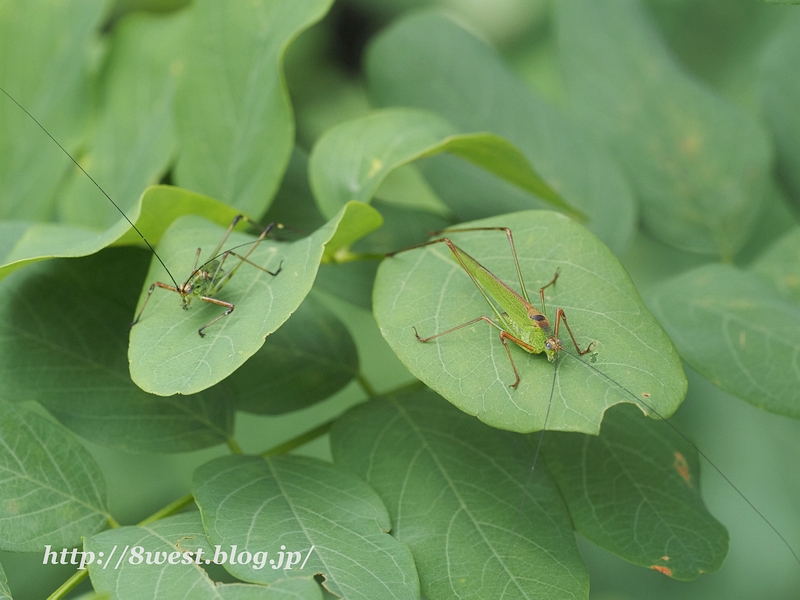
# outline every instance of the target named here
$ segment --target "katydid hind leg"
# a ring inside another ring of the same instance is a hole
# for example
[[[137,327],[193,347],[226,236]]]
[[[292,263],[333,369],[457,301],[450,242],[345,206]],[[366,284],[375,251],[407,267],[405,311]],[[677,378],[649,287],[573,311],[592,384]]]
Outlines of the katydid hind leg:
[[[480,228],[471,228],[448,230],[454,232],[485,231],[503,231],[506,235],[511,251],[519,284],[523,296],[530,304],[530,299],[525,285],[520,266],[511,229],[507,227],[482,227]]]
[[[449,238],[443,237],[403,249],[386,255],[388,258],[399,253],[436,244],[441,243],[445,243],[448,247],[456,260],[468,276],[489,305],[498,319],[502,321],[503,317],[483,287],[467,265],[464,257],[459,249]],[[472,258],[467,256],[470,261],[475,261]],[[493,321],[493,325],[497,326]]]
[[[421,342],[426,343],[434,339],[448,334],[481,321],[485,321],[500,331],[499,336],[502,343],[505,348],[515,376],[515,382],[509,386],[516,389],[520,382],[520,378],[507,342],[509,340],[529,352],[535,352],[534,348],[525,342],[509,333],[502,327],[487,316],[481,316],[461,324],[442,332],[438,333],[426,338],[422,338],[414,327],[415,336]]]
[[[432,233],[436,235],[443,233],[456,233],[482,231],[503,231],[506,235],[511,250],[516,272],[522,295],[529,304],[531,302],[525,285],[520,266],[511,229],[507,227],[496,227],[486,227],[466,228],[446,229]]]

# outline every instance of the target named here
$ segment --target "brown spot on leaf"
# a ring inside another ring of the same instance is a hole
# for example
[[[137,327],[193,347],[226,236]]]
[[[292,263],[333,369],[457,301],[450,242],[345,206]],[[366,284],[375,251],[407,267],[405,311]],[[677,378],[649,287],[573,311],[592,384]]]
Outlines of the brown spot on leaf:
[[[668,576],[669,577],[673,576],[670,568],[662,566],[658,565],[653,565],[651,568]]]
[[[642,397],[646,398],[650,398],[651,394],[647,392],[643,392],[642,395]]]
[[[693,487],[691,480],[691,475],[689,471],[689,467],[688,463],[683,455],[679,451],[674,453],[675,458],[674,465],[679,474],[685,481],[689,487]]]
[[[681,151],[685,154],[691,156],[697,154],[702,146],[702,138],[698,134],[694,133],[695,134],[688,135],[681,140],[680,145]]]

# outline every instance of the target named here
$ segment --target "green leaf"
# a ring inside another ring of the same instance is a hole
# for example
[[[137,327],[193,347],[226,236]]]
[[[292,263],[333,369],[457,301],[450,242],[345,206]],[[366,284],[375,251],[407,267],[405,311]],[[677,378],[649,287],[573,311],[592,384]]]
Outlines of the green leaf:
[[[783,295],[796,303],[800,303],[800,227],[796,227],[779,239],[751,265],[750,270],[770,280],[771,284]]]
[[[79,156],[81,164],[102,187],[123,211],[127,212],[135,203],[145,188],[158,182],[164,174],[175,150],[176,142],[172,113],[178,73],[179,57],[188,23],[187,14],[183,12],[167,17],[138,14],[124,19],[115,25],[102,85],[104,96],[96,128],[84,145],[84,153]],[[100,228],[109,226],[119,219],[120,213],[109,201],[99,198],[99,192],[86,174],[74,168],[67,190],[58,207],[59,217],[71,223]]]
[[[380,225],[380,215],[367,205],[354,202],[345,206],[336,217],[308,237],[292,243],[281,243],[266,239],[249,256],[251,262],[274,272],[281,264],[283,270],[275,277],[246,263],[217,295],[218,299],[235,304],[235,312],[207,329],[203,338],[198,335],[198,329],[225,312],[225,307],[196,301],[188,310],[182,310],[179,294],[156,288],[139,321],[131,330],[129,356],[131,379],[144,390],[157,395],[192,394],[207,389],[227,377],[262,347],[267,336],[281,326],[298,307],[310,290],[323,255],[368,233]],[[173,223],[158,248],[160,257],[169,265],[183,265],[183,270],[174,270],[179,282],[190,274],[198,247],[206,249],[200,259],[208,260],[210,249],[219,244],[225,230],[199,217],[187,216]],[[164,281],[163,268],[155,259],[147,276],[136,314],[146,299],[151,282]],[[231,248],[254,241],[255,237],[233,231],[224,248]]]
[[[381,228],[357,242],[352,249],[357,252],[382,254],[426,241],[432,231],[440,231],[453,223],[451,221],[429,211],[414,207],[393,204],[375,198],[370,205],[379,211],[383,218],[383,224]]]
[[[557,284],[547,289],[546,298],[551,325],[555,326],[555,310],[562,307],[581,348],[595,342],[593,353],[580,360],[563,325],[559,334],[567,355],[559,359],[556,383],[553,365],[542,355],[530,355],[509,343],[521,379],[517,390],[510,387],[516,379],[496,329],[481,321],[425,344],[415,339],[414,328],[425,338],[485,315],[495,318],[480,293],[444,243],[402,253],[383,261],[378,272],[373,300],[375,317],[387,342],[412,373],[459,408],[493,426],[525,433],[542,429],[548,410],[547,429],[597,433],[605,409],[621,402],[635,402],[646,414],[669,416],[677,409],[686,394],[686,381],[677,355],[669,338],[646,308],[624,269],[606,247],[586,229],[560,214],[546,211],[527,211],[464,224],[458,227],[511,226],[522,272],[534,305],[539,306],[536,290],[560,273]],[[452,240],[502,280],[517,290],[517,279],[509,243],[501,231],[450,233]]]
[[[79,0],[64,3],[59,0],[6,0],[0,9],[0,80],[2,88],[42,123],[65,148],[74,151],[80,142],[81,130],[89,106],[84,62],[90,42],[103,15],[104,4],[93,0]],[[0,219],[44,220],[50,218],[54,212],[57,190],[71,162],[34,121],[4,95],[0,95]]]
[[[800,345],[800,305],[786,300],[770,286],[766,279],[728,265],[714,264],[695,269],[651,289],[648,294],[648,305],[675,342],[681,357],[693,368],[722,389],[763,409],[800,419],[800,388],[796,385],[800,372],[797,356]]]
[[[192,26],[185,70],[182,75],[176,105],[176,121],[182,148],[175,174],[180,185],[208,194],[251,214],[263,214],[276,190],[292,150],[294,134],[292,111],[282,72],[283,55],[292,40],[326,13],[333,0],[267,0],[260,2],[219,3],[215,0],[200,0],[192,5]]]
[[[235,399],[237,409],[253,413],[274,415],[299,410],[329,397],[344,387],[358,374],[359,364],[356,346],[347,328],[334,314],[313,297],[312,292],[284,325],[268,338],[263,347],[226,381]]]
[[[263,218],[263,222],[277,222],[286,224],[298,230],[312,231],[324,225],[326,220],[318,210],[308,179],[308,157],[304,151],[295,146],[292,153],[288,166],[275,197],[266,214]]]
[[[775,143],[779,174],[791,193],[796,205],[800,202],[800,117],[796,108],[800,101],[800,15],[795,15],[787,20],[783,27],[773,38],[763,53],[759,83],[762,111]]]
[[[429,598],[588,598],[588,575],[576,546],[567,510],[546,470],[537,468],[533,479],[530,475],[531,453],[516,453],[510,434],[490,429],[449,406],[427,389],[375,400],[353,409],[335,423],[330,440],[336,463],[365,479],[385,501],[393,521],[395,536],[412,548],[424,595]]]
[[[634,0],[616,0],[599,3],[582,0],[566,0],[557,4],[557,26],[561,64],[573,108],[591,130],[602,138],[624,167],[642,201],[642,216],[647,229],[657,238],[672,245],[695,252],[730,257],[744,244],[756,220],[765,194],[771,166],[771,153],[768,137],[752,116],[731,102],[719,96],[681,70],[645,16],[643,8]]]
[[[324,264],[320,266],[315,286],[318,291],[331,294],[370,312],[372,305],[372,290],[378,266],[378,261],[361,260],[336,264]]]
[[[634,199],[630,188],[614,162],[572,123],[533,93],[490,48],[445,17],[434,13],[422,13],[398,20],[369,47],[366,63],[370,93],[378,104],[410,106],[433,111],[454,125],[460,133],[486,131],[502,136],[518,148],[546,182],[572,205],[591,217],[589,227],[615,250],[622,250],[632,235],[636,219]],[[439,196],[462,221],[524,209],[546,207],[529,195],[491,175],[449,157],[438,157],[420,164],[422,171]]]
[[[105,482],[100,469],[86,449],[58,425],[39,415],[0,399],[0,531],[0,549],[18,552],[39,552],[46,544],[56,548],[69,547],[76,544],[82,536],[92,534],[103,528],[109,518]]]
[[[141,235],[134,230],[125,218],[121,218],[113,225],[103,232],[67,225],[48,223],[0,222],[0,265],[0,278],[29,263],[44,259],[61,257],[70,258],[93,254],[108,246],[143,244]],[[237,213],[235,209],[210,198],[171,186],[157,186],[146,189],[138,203],[128,212],[128,217],[151,244],[155,246],[165,231],[174,220],[185,214],[199,214],[220,225],[228,225]]]
[[[311,578],[282,579],[267,587],[254,585],[214,583],[201,567],[214,562],[216,549],[210,545],[205,535],[199,513],[192,512],[160,520],[147,526],[117,528],[86,539],[84,545],[85,551],[94,553],[92,562],[88,562],[90,577],[96,590],[111,592],[116,600],[138,600],[145,598],[156,600],[170,600],[189,597],[199,600],[322,600],[321,589]],[[267,562],[265,570],[271,570]]]
[[[8,586],[8,581],[2,566],[0,563],[0,600],[12,600],[11,592]]]
[[[107,250],[84,259],[47,261],[14,273],[0,283],[0,395],[9,398],[31,399],[39,402],[67,427],[89,440],[131,452],[181,452],[224,443],[231,434],[233,426],[233,407],[227,390],[216,388],[188,398],[172,399],[146,394],[130,381],[126,352],[130,325],[141,283],[147,270],[149,254],[137,249],[121,248]]]
[[[285,456],[268,459],[252,456],[232,456],[215,460],[196,469],[193,480],[193,493],[202,513],[204,526],[212,544],[267,551],[277,560],[279,548],[300,567],[298,575],[323,574],[325,587],[337,596],[351,598],[419,598],[419,585],[413,560],[408,548],[386,533],[390,525],[386,510],[374,491],[357,478],[318,460],[296,456]],[[284,563],[283,573],[279,568],[256,570],[251,565],[225,564],[226,570],[242,580],[269,584],[278,578],[295,576],[295,569],[287,570]]]
[[[599,437],[553,431],[545,436],[541,451],[568,506],[576,531],[588,539],[630,562],[659,571],[677,580],[688,581],[720,568],[728,549],[728,531],[705,509],[699,488],[699,461],[695,448],[680,435],[665,424],[645,419],[633,407],[621,406],[607,412]]]
[[[580,212],[574,209],[538,175],[525,156],[510,141],[490,133],[459,134],[455,128],[442,118],[427,111],[397,108],[378,111],[367,116],[337,125],[324,134],[314,147],[309,160],[309,179],[321,212],[328,216],[335,214],[349,199],[368,203],[383,180],[392,170],[419,159],[448,152],[516,185],[550,204],[575,216],[581,216]]]

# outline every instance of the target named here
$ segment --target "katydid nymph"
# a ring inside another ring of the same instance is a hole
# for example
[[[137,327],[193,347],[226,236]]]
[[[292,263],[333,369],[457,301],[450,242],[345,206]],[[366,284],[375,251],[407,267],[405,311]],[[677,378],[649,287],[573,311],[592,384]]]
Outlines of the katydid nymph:
[[[282,263],[273,272],[249,260],[250,255],[274,228],[282,228],[282,224],[270,223],[264,228],[243,215],[237,215],[232,221],[208,260],[198,266],[202,248],[197,248],[194,265],[189,275],[183,283],[179,284],[154,248],[139,229],[105,190],[32,114],[4,89],[0,88],[2,92],[28,116],[58,147],[107,199],[137,233],[167,273],[173,285],[157,281],[150,286],[146,298],[131,325],[131,328],[139,322],[152,293],[156,287],[179,293],[182,308],[188,310],[192,301],[195,297],[204,302],[224,307],[225,311],[198,329],[199,337],[205,337],[204,330],[211,325],[234,311],[234,303],[214,297],[229,281],[242,264],[246,263],[274,277],[282,271]],[[262,230],[259,237],[254,241],[221,251],[231,233],[240,221],[246,221]],[[229,270],[222,269],[229,256],[237,258],[239,262]],[[243,246],[250,246],[246,253],[240,254],[233,251]]]
[[[521,295],[446,237],[436,239],[404,249],[401,252],[444,242],[486,300],[494,313],[496,321],[487,316],[482,316],[427,337],[422,338],[414,327],[415,335],[419,341],[425,343],[463,328],[482,320],[499,330],[499,337],[506,350],[516,380],[509,386],[517,389],[520,379],[507,339],[527,352],[534,354],[545,353],[550,362],[555,362],[557,353],[564,348],[558,335],[560,324],[563,323],[579,355],[584,355],[592,350],[594,341],[581,351],[562,308],[556,310],[555,326],[552,330],[546,312],[544,290],[556,283],[560,274],[557,270],[552,280],[540,289],[541,312],[532,305],[522,275],[511,231],[508,227],[483,227],[440,231],[434,234],[479,231],[504,231],[509,242],[521,291]],[[391,257],[399,252],[387,254]]]
[[[189,310],[192,299],[196,297],[200,300],[227,308],[224,312],[198,329],[198,335],[205,337],[203,330],[233,312],[235,304],[214,297],[224,287],[243,263],[247,263],[273,276],[277,276],[282,271],[282,262],[275,271],[271,271],[247,259],[261,242],[274,227],[281,227],[281,224],[269,223],[254,242],[249,243],[250,247],[244,255],[239,255],[230,249],[220,253],[222,247],[239,221],[249,219],[243,215],[237,215],[231,223],[216,248],[211,254],[211,258],[199,266],[197,265],[202,249],[197,247],[194,266],[189,276],[182,284],[173,286],[158,281],[151,284],[144,302],[131,325],[131,328],[138,323],[152,294],[156,287],[178,293],[180,297],[181,307],[185,310]],[[223,266],[229,255],[239,259],[238,263],[228,271],[223,270]]]

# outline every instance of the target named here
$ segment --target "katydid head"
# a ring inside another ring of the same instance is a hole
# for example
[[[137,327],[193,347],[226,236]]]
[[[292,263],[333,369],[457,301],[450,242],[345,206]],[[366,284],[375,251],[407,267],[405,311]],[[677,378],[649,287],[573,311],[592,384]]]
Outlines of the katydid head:
[[[555,362],[557,353],[563,349],[561,344],[561,340],[551,336],[546,340],[545,345],[545,353],[547,357],[550,362]]]
[[[184,310],[188,309],[191,302],[193,296],[194,286],[191,279],[178,286],[177,290],[180,296],[181,300],[181,305]]]

